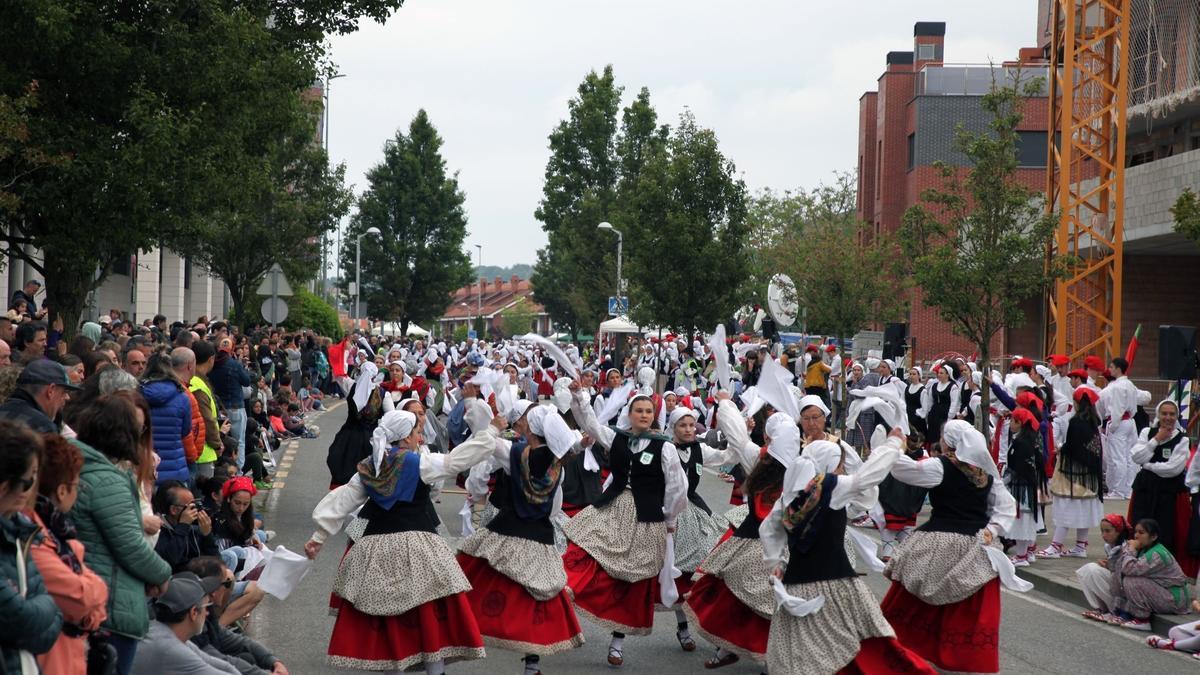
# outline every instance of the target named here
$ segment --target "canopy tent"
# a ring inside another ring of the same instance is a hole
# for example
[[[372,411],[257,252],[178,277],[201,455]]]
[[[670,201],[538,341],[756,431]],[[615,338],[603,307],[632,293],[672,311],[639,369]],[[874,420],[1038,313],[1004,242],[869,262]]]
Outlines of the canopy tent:
[[[376,334],[387,336],[396,336],[400,335],[400,322],[389,322],[383,324]],[[429,337],[429,332],[414,323],[409,323],[407,330],[406,335],[410,337]]]
[[[556,342],[575,342],[571,334],[561,332],[550,335],[549,339]],[[579,342],[582,343],[592,342],[595,340],[595,336],[582,334],[579,337]]]
[[[624,316],[618,316],[601,323],[599,329],[599,333],[638,334],[646,332]]]

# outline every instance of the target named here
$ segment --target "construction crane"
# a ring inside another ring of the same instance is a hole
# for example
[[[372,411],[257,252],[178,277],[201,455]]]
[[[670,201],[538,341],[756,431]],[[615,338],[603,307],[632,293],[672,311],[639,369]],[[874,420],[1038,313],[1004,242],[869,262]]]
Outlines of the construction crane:
[[[1060,220],[1048,254],[1052,259],[1068,261],[1068,274],[1052,285],[1047,304],[1047,353],[1067,354],[1073,362],[1090,353],[1107,359],[1121,354],[1122,268],[1125,198],[1125,141],[1127,118],[1130,8],[1134,0],[1052,0],[1050,57],[1051,71],[1049,94],[1050,128],[1055,135],[1048,144],[1047,209]]]

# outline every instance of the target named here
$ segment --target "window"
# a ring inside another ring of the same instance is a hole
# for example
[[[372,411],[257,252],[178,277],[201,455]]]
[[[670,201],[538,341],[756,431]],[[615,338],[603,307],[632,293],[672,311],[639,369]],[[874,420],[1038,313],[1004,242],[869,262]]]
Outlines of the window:
[[[907,136],[907,170],[910,171],[914,168],[915,164],[915,132]]]
[[[876,189],[874,198],[879,199],[881,195],[881,186],[883,181],[882,168],[883,159],[882,144],[882,140],[879,140],[877,144],[877,164],[875,178],[875,185]]]
[[[936,46],[932,44],[920,44],[918,47],[918,60],[932,60],[936,59]]]
[[[1047,160],[1047,146],[1048,136],[1046,131],[1018,131],[1018,166],[1023,167],[1045,167]]]

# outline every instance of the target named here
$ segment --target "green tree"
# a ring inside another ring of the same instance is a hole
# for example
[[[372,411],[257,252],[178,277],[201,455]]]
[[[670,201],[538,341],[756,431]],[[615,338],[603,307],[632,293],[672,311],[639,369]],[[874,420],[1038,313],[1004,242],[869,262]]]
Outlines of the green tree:
[[[618,123],[617,118],[623,88],[616,85],[610,64],[602,73],[589,72],[568,104],[568,117],[557,125],[549,137],[550,157],[546,167],[542,198],[535,213],[548,237],[548,245],[539,251],[531,281],[535,299],[545,307],[555,321],[577,336],[582,328],[595,326],[604,318],[608,296],[614,294],[615,245],[596,230],[598,224],[612,219],[615,208],[620,167],[616,152]]]
[[[1174,227],[1175,231],[1196,243],[1200,243],[1200,197],[1189,188],[1185,188],[1180,195],[1170,210],[1174,219]]]
[[[1035,192],[1016,181],[1018,133],[1024,97],[1036,95],[1042,84],[1036,80],[1023,86],[995,87],[981,98],[982,108],[991,115],[990,131],[977,134],[958,129],[955,144],[971,163],[963,178],[953,166],[938,165],[944,187],[924,190],[921,204],[909,208],[904,215],[899,237],[926,306],[934,308],[956,333],[968,339],[978,351],[981,368],[987,369],[992,339],[1004,328],[1019,326],[1025,319],[1020,304],[1045,292],[1054,279],[1061,275],[1066,261],[1056,260],[1047,265],[1046,250],[1058,221],[1047,212]],[[990,391],[983,387],[981,409],[988,408]],[[984,415],[979,422],[985,433],[987,423]]]
[[[286,298],[289,309],[287,318],[282,325],[289,330],[298,330],[302,328],[312,329],[322,336],[337,340],[341,338],[343,333],[336,309],[319,297],[303,288],[295,288],[293,296]]]
[[[507,338],[526,334],[532,331],[532,326],[535,316],[530,302],[523,297],[519,297],[512,306],[500,312],[501,321],[500,326],[500,333]]]
[[[743,181],[736,177],[736,166],[721,153],[716,135],[710,130],[699,127],[690,111],[684,111],[665,145],[649,144],[651,150],[624,200],[629,206],[622,219],[627,236],[626,267],[632,291],[632,317],[641,324],[649,323],[689,331],[715,325],[728,319],[739,305],[738,291],[746,277],[747,191]]]
[[[399,322],[403,334],[410,322],[427,323],[442,315],[452,292],[472,280],[471,260],[463,249],[467,228],[463,194],[454,175],[449,175],[440,151],[443,141],[424,110],[420,110],[411,122],[407,135],[398,131],[393,141],[386,143],[383,161],[368,171],[368,187],[359,200],[349,230],[349,242],[373,226],[382,232],[381,238],[364,237],[361,254],[362,297],[372,318]],[[355,245],[343,247],[342,267],[346,284],[355,278]]]
[[[48,307],[73,332],[88,293],[104,281],[114,261],[175,239],[195,221],[215,215],[219,205],[231,201],[225,195],[244,152],[238,146],[247,127],[286,128],[292,119],[278,103],[312,84],[324,59],[326,33],[351,31],[359,18],[382,18],[402,0],[314,0],[250,2],[176,2],[172,0],[147,0],[133,4],[115,0],[29,0],[0,7],[0,97],[17,98],[36,81],[38,101],[25,120],[29,143],[48,157],[69,157],[69,161],[34,172],[24,173],[7,189],[17,207],[0,213],[0,239],[11,253],[45,277]]]

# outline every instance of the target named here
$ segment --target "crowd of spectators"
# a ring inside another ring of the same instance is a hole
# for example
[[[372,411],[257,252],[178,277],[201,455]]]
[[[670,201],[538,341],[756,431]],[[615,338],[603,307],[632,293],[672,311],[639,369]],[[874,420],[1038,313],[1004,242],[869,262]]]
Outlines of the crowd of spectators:
[[[41,284],[34,280],[13,294],[9,312],[0,318],[0,572],[8,583],[0,586],[0,673],[287,673],[286,667],[266,647],[241,633],[242,621],[264,597],[254,581],[272,533],[254,508],[254,495],[271,488],[272,453],[285,437],[319,433],[304,417],[332,390],[326,340],[310,331],[261,330],[245,334],[222,321],[168,324],[162,315],[136,326],[115,309],[96,321],[85,321],[71,340],[59,320],[46,324],[47,309],[36,301]]]

